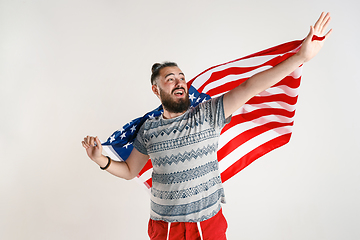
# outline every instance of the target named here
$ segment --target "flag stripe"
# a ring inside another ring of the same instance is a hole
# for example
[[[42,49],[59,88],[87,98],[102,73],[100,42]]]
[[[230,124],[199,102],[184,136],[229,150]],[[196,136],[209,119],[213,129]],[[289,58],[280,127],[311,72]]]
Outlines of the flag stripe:
[[[284,93],[291,97],[295,97],[299,94],[298,93],[297,89],[293,89],[285,85],[280,85],[282,86],[273,87],[266,90],[258,94],[258,96],[267,96],[271,95]]]

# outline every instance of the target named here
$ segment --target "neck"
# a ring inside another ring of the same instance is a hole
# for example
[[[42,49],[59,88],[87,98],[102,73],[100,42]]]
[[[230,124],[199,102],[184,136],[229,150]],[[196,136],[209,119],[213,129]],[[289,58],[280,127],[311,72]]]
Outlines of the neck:
[[[178,113],[176,113],[170,112],[165,109],[164,108],[163,117],[166,119],[170,119],[175,118],[185,113],[186,111]]]

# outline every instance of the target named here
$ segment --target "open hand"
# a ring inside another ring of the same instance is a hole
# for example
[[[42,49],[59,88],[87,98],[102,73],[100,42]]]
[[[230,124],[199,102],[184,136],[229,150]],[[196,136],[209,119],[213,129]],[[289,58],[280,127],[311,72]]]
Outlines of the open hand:
[[[84,141],[82,141],[82,144],[85,149],[86,149],[87,154],[89,157],[91,159],[95,161],[101,157],[102,155],[102,146],[100,141],[98,137],[94,137],[88,136],[84,138]]]
[[[304,62],[306,62],[313,58],[320,50],[322,47],[325,41],[330,35],[332,31],[332,29],[331,29],[325,34],[326,29],[331,20],[330,13],[326,13],[326,14],[323,12],[317,21],[314,26],[310,26],[310,31],[306,38],[305,39],[299,52],[298,53],[304,60]],[[314,35],[318,37],[325,37],[321,40],[315,40],[313,39]]]

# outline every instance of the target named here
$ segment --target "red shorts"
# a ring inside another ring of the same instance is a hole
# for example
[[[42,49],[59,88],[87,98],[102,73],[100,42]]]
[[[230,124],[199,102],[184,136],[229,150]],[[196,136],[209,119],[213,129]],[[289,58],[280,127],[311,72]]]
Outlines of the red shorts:
[[[157,221],[150,219],[148,229],[148,233],[151,240],[215,240],[226,240],[226,235],[227,223],[225,218],[222,213],[221,209],[216,215],[209,219],[199,223],[189,222],[178,222],[170,223],[162,221]],[[168,237],[168,233],[169,223],[170,225],[170,232]]]

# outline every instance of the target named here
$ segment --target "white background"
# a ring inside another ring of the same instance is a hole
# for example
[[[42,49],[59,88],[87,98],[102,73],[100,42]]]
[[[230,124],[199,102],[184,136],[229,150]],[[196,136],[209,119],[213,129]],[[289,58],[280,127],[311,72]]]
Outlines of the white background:
[[[223,209],[229,224],[228,239],[257,240],[261,239],[276,240],[360,239],[360,173],[360,147],[358,118],[360,89],[358,73],[359,63],[359,2],[355,0],[308,0],[298,1],[280,0],[264,1],[194,0],[172,1],[70,0],[56,1],[0,0],[0,232],[0,240],[29,239],[39,240],[78,239],[147,239],[147,224],[149,216],[149,194],[135,181],[125,181],[100,170],[98,166],[87,158],[80,141],[87,135],[96,135],[105,140],[113,132],[130,120],[158,106],[159,102],[150,89],[150,68],[153,63],[167,60],[176,61],[189,79],[211,66],[232,60],[285,42],[304,38],[322,11],[331,11],[333,19],[331,25],[334,31],[317,57],[304,66],[293,135],[290,143],[261,158],[224,184],[228,202]]]

